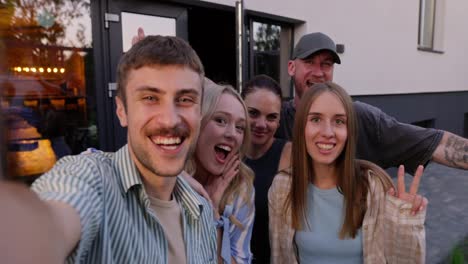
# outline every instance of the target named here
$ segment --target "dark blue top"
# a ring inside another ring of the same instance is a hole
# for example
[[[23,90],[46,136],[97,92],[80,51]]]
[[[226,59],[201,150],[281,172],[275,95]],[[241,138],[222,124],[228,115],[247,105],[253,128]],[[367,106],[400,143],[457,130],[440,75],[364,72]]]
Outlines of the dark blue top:
[[[256,210],[251,243],[251,248],[254,259],[253,263],[270,263],[269,229],[268,228],[268,191],[272,183],[274,177],[277,173],[282,151],[287,141],[283,139],[275,139],[271,147],[263,156],[258,159],[254,160],[246,158],[245,162],[255,173],[254,185],[256,194],[255,197],[255,206]]]

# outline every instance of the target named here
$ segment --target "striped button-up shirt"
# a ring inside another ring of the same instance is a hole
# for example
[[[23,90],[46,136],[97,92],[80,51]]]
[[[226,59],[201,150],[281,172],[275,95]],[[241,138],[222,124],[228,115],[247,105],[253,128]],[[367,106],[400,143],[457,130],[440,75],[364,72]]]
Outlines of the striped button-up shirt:
[[[52,200],[64,202],[74,207],[80,217],[81,227],[81,237],[78,245],[67,259],[67,263],[167,263],[168,257],[168,246],[166,235],[155,214],[150,208],[150,201],[144,189],[140,175],[131,157],[127,146],[114,153],[94,153],[86,155],[68,156],[58,161],[52,170],[38,179],[31,188],[44,200]],[[216,250],[216,229],[213,223],[213,213],[211,207],[207,201],[199,195],[179,176],[173,191],[173,197],[178,203],[181,209],[187,263],[216,263],[217,259]]]

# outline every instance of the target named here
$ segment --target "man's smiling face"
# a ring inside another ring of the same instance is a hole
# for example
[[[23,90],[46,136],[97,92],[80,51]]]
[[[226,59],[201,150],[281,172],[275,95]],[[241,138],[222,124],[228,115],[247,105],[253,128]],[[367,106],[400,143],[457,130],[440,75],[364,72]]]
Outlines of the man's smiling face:
[[[133,159],[140,172],[144,175],[152,174],[164,177],[173,177],[178,175],[182,170],[189,155],[195,146],[199,131],[201,112],[200,104],[202,93],[202,81],[199,74],[187,67],[179,66],[146,66],[130,71],[126,85],[126,104],[123,103],[121,98],[116,98],[118,117],[122,126],[128,128],[128,146]]]

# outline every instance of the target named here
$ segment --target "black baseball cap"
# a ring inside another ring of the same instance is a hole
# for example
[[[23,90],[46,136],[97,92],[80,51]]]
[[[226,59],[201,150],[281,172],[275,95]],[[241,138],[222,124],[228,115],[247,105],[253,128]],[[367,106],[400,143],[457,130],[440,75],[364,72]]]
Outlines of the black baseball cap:
[[[319,51],[326,50],[330,51],[333,57],[335,63],[340,64],[342,63],[336,51],[336,46],[332,39],[323,33],[319,32],[303,35],[297,44],[294,49],[292,59],[304,59],[315,53]]]

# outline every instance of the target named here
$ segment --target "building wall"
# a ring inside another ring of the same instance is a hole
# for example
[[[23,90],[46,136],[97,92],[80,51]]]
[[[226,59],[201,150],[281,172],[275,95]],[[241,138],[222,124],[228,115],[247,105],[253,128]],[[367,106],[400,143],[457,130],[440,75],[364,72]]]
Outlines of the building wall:
[[[358,100],[378,107],[388,114],[397,118],[400,122],[411,123],[417,123],[422,124],[427,122],[429,127],[445,130],[468,138],[468,92],[443,92],[441,93],[432,93],[412,94],[398,95],[399,94],[388,95],[353,96],[353,100]]]
[[[295,28],[295,43],[304,33],[322,31],[334,39],[336,43],[345,45],[345,53],[341,54],[342,64],[335,66],[335,81],[343,86],[354,98],[375,105],[401,121],[411,123],[430,120],[430,125],[436,128],[447,130],[466,137],[468,133],[468,54],[465,50],[468,46],[468,1],[462,0],[438,1],[438,6],[435,38],[435,49],[443,52],[442,54],[418,50],[419,0],[410,1],[402,0],[383,1],[365,0],[352,1],[330,0],[325,1],[309,0],[269,1],[265,0],[244,0],[245,9],[306,21]],[[209,2],[234,6],[235,0],[212,0]]]
[[[345,45],[345,52],[341,55],[343,63],[336,66],[335,75],[335,81],[343,85],[352,95],[391,94],[457,91],[468,91],[468,52],[464,52],[468,44],[468,18],[466,14],[468,10],[468,1],[462,0],[438,1],[445,3],[440,10],[445,9],[436,38],[437,48],[445,53],[440,54],[417,50],[419,15],[419,1],[394,0],[390,1],[381,1],[367,0],[349,1],[331,0],[325,1],[307,0],[272,1],[262,0],[244,0],[245,8],[251,10],[303,20],[305,24],[296,28],[296,42],[303,33],[321,31],[331,36],[337,42]],[[213,0],[209,2],[233,6],[235,0]]]

